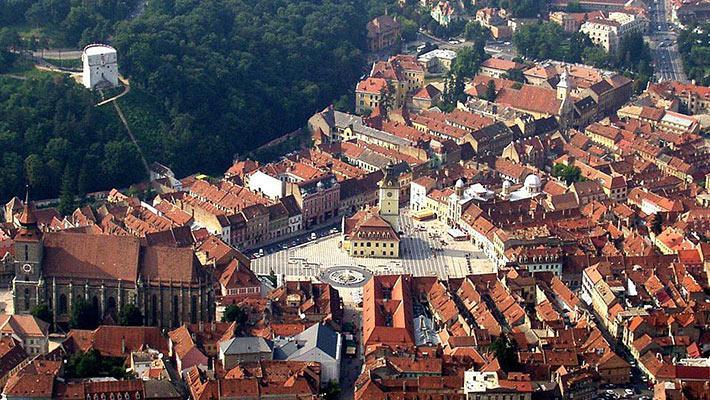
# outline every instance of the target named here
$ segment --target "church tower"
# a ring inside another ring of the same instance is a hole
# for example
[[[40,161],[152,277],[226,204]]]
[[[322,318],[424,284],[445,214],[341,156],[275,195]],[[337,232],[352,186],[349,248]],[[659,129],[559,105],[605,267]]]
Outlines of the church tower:
[[[397,173],[394,170],[391,164],[384,169],[384,178],[380,181],[379,198],[379,210],[380,216],[386,221],[397,231],[399,231],[399,225],[398,221],[399,213],[399,204],[400,186]]]
[[[560,107],[558,112],[561,131],[566,132],[567,128],[570,126],[573,119],[573,101],[570,94],[574,88],[574,83],[570,77],[566,67],[560,77],[560,81],[557,85],[557,99],[560,100]]]
[[[556,87],[557,91],[557,100],[563,101],[568,98],[571,92],[574,88],[573,86],[574,84],[570,78],[567,68],[565,68]]]
[[[27,198],[19,219],[20,228],[14,239],[15,265],[15,277],[13,281],[13,299],[16,313],[27,313],[35,306],[42,302],[42,275],[41,266],[43,245],[41,232],[38,228],[36,218]]]

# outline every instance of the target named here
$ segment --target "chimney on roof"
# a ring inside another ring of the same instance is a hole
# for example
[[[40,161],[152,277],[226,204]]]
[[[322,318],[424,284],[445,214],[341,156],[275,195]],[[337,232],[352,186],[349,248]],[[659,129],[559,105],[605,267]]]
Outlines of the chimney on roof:
[[[216,322],[214,319],[211,323],[211,328],[212,332],[215,332],[216,330]]]
[[[199,331],[202,332],[204,331],[204,325],[203,321],[199,321],[198,326]]]
[[[125,354],[126,352],[126,344],[125,337],[122,337],[121,340],[121,350],[122,354]]]

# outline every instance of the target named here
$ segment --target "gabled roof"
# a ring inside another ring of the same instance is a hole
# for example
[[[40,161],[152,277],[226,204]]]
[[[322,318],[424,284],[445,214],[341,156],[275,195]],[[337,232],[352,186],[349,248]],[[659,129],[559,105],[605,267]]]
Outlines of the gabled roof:
[[[338,344],[340,334],[328,325],[323,323],[318,323],[313,325],[304,331],[295,335],[274,350],[274,359],[298,360],[302,356],[316,348],[326,354],[334,360],[338,358],[339,349]],[[303,358],[302,361],[308,361]]]
[[[139,239],[131,236],[97,235],[74,233],[50,233],[44,234],[44,246],[43,271],[46,277],[61,277],[70,276],[76,278],[99,279],[116,279],[131,282],[136,282],[138,275],[138,265],[140,250]]]
[[[270,346],[264,338],[260,337],[236,337],[219,343],[220,352],[226,355],[241,354],[269,353],[272,351]]]

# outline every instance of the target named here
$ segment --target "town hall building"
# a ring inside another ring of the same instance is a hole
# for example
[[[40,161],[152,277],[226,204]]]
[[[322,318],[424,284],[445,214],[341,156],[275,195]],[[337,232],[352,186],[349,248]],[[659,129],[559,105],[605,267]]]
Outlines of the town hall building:
[[[400,186],[398,177],[393,167],[389,165],[385,168],[383,178],[380,182],[378,207],[367,208],[359,211],[350,218],[343,218],[343,238],[342,247],[350,256],[359,257],[398,258],[400,254],[399,221],[399,202]]]

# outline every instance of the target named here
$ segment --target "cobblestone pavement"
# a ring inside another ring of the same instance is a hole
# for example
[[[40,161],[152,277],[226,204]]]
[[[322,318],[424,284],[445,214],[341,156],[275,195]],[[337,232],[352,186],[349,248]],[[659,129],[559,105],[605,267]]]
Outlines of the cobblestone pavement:
[[[357,266],[368,269],[374,274],[394,274],[409,273],[415,276],[461,277],[470,274],[481,274],[495,271],[495,266],[482,252],[478,251],[470,241],[456,242],[446,235],[446,227],[438,221],[419,222],[410,218],[407,211],[403,209],[400,218],[400,230],[403,231],[401,246],[401,259],[369,258],[352,258],[340,249],[341,235],[336,234],[301,245],[276,252],[252,261],[252,268],[258,275],[267,275],[272,271],[278,275],[290,277],[317,277],[323,269],[340,266]]]

